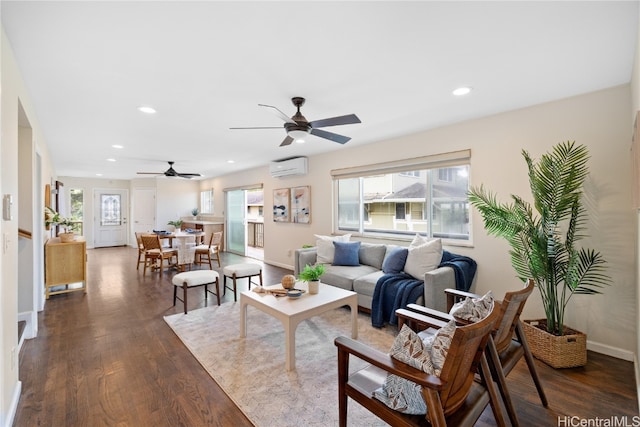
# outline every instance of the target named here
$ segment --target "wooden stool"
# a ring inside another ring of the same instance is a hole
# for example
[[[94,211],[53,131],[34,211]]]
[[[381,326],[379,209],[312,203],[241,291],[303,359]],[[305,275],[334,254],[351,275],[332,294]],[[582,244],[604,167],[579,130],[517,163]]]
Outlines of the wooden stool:
[[[251,263],[243,263],[241,264],[234,264],[226,266],[223,269],[224,280],[223,283],[223,294],[226,294],[226,288],[234,291],[234,301],[237,301],[237,292],[236,279],[248,277],[248,286],[249,290],[252,282],[250,277],[259,276],[260,286],[263,286],[262,269],[262,265]],[[226,285],[227,277],[232,278],[233,280],[233,288],[231,288]]]
[[[187,314],[187,289],[193,287],[204,286],[205,292],[205,300],[207,300],[207,294],[208,292],[216,295],[218,305],[220,305],[219,284],[219,276],[216,271],[208,270],[199,270],[195,271],[190,271],[177,274],[173,277],[172,282],[174,286],[173,305],[176,306],[176,299],[182,301],[184,306],[184,313]],[[183,299],[177,298],[177,290],[180,286],[183,290]],[[216,292],[210,291],[207,286],[215,283]]]

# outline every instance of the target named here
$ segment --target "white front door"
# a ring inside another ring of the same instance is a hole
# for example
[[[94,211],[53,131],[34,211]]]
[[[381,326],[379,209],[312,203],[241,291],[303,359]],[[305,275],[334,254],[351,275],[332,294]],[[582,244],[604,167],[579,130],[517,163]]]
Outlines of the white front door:
[[[122,246],[127,244],[128,212],[128,190],[124,189],[98,189],[94,191],[94,209],[95,213],[94,218],[94,247]]]

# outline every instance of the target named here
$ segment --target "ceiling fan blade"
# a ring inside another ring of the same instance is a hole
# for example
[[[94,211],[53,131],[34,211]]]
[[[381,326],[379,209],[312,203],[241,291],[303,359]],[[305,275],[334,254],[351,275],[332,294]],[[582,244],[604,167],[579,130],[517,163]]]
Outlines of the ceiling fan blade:
[[[283,146],[287,146],[291,144],[294,140],[292,137],[288,136],[287,136],[280,145],[281,147]]]
[[[279,126],[275,127],[230,127],[229,129],[233,130],[252,129],[283,129],[283,127],[282,126]]]
[[[312,128],[310,132],[313,135],[323,138],[342,144],[344,144],[352,138],[345,136],[326,131],[318,129]]]
[[[137,172],[137,174],[148,174],[157,175],[161,175],[164,173],[162,172]]]
[[[270,108],[274,110],[281,119],[287,123],[296,124],[298,124],[297,123],[280,110],[277,107],[264,104],[257,104],[260,106]]]
[[[202,174],[184,173],[178,173],[177,176],[188,179],[190,179],[194,177],[200,177],[201,175]]]
[[[310,124],[313,128],[327,127],[332,126],[350,124],[361,123],[360,119],[354,114],[349,114],[351,115],[347,115],[330,118],[312,121]]]

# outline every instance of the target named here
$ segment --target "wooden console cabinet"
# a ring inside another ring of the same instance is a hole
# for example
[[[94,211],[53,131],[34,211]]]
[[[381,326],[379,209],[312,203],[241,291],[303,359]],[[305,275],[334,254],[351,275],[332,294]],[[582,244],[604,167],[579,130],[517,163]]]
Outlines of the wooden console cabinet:
[[[85,294],[87,289],[86,274],[86,242],[84,237],[78,236],[73,242],[62,243],[58,237],[49,239],[45,244],[45,277],[46,299],[51,295],[59,294],[77,291],[83,291]],[[77,285],[81,282],[81,286]]]

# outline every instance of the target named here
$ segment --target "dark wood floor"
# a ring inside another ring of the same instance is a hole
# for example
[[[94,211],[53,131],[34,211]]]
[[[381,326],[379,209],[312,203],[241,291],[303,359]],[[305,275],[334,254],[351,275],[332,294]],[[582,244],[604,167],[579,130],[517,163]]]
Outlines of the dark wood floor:
[[[16,426],[247,426],[251,424],[203,369],[163,320],[163,316],[181,312],[181,302],[172,308],[171,273],[148,273],[145,278],[135,267],[136,250],[129,248],[89,249],[88,292],[51,296],[39,318],[39,333],[37,338],[25,341],[20,356],[20,375],[22,394],[14,422]],[[633,364],[590,352],[588,365],[582,369],[555,370],[539,362],[539,370],[551,405],[546,409],[542,407],[523,363],[516,367],[508,379],[522,426],[558,426],[558,417],[575,416],[583,418],[625,416],[630,420],[638,411]],[[275,283],[291,271],[265,265],[265,283]],[[205,306],[200,289],[190,291],[189,310]],[[477,425],[494,426],[493,416],[488,408]],[[243,261],[242,257],[223,252],[223,265]],[[225,302],[233,299],[232,293],[227,291]],[[242,289],[246,289],[246,281],[242,280]]]

